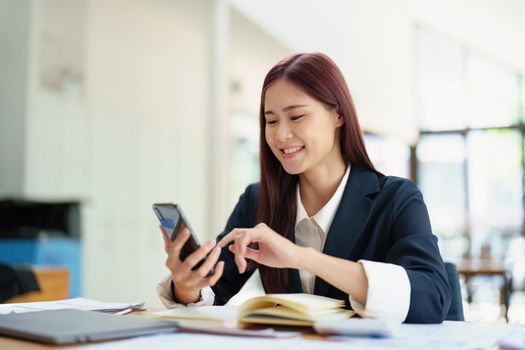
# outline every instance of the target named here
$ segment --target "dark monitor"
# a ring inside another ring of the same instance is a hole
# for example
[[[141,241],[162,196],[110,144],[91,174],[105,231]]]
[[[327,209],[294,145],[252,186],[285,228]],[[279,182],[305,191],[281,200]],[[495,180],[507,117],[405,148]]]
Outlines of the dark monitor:
[[[57,202],[34,201],[19,199],[4,199],[0,201],[0,238],[36,238],[42,233],[52,236],[75,238],[80,238],[81,234],[80,205],[79,201]]]

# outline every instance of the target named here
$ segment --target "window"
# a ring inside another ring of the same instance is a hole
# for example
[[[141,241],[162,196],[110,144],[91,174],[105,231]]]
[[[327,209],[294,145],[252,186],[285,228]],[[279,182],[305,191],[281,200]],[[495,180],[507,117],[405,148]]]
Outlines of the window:
[[[259,181],[260,177],[259,158],[259,129],[258,116],[242,112],[237,112],[232,114],[231,118],[232,122],[231,126],[231,130],[233,137],[232,151],[231,182],[231,188],[229,192],[231,197],[229,200],[233,207],[237,202],[239,197],[245,190],[249,184]]]
[[[410,150],[406,144],[396,139],[383,137],[375,135],[366,132],[364,138],[367,151],[375,168],[386,175],[393,175],[407,178],[410,177],[409,172]]]
[[[420,138],[416,153],[417,181],[425,197],[434,231],[440,237],[440,247],[445,259],[458,260],[463,256],[479,257],[489,246],[491,258],[502,258],[510,240],[522,231],[524,207],[524,195],[523,184],[525,163],[524,159],[525,127],[523,113],[524,95],[521,73],[490,57],[425,29],[417,28],[415,57],[416,109],[420,126]]]
[[[519,233],[523,219],[522,202],[522,175],[521,154],[520,150],[522,137],[519,130],[505,128],[500,130],[487,130],[473,131],[468,134],[467,143],[469,159],[468,166],[469,179],[468,184],[468,190],[470,201],[470,227],[472,239],[472,253],[480,252],[483,245],[490,246],[493,258],[503,258],[503,242],[515,233]]]
[[[466,193],[464,189],[466,184],[465,174],[466,148],[462,135],[450,134],[452,135],[432,135],[422,138],[417,148],[416,156],[418,160],[418,171],[417,175],[418,183],[427,204],[433,230],[440,238],[440,249],[446,260],[453,259],[458,256],[462,256],[468,247],[464,236],[468,225]]]

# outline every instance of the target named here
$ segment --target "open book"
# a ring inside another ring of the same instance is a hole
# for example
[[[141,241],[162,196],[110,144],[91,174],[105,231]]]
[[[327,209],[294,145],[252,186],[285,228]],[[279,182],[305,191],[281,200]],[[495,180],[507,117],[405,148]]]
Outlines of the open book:
[[[300,326],[311,326],[317,321],[334,321],[347,319],[355,313],[344,309],[344,301],[310,294],[296,293],[298,294],[269,294],[252,298],[248,300],[238,307],[232,306],[207,306],[182,308],[163,311],[156,314],[162,317],[191,320],[197,320],[261,324]]]

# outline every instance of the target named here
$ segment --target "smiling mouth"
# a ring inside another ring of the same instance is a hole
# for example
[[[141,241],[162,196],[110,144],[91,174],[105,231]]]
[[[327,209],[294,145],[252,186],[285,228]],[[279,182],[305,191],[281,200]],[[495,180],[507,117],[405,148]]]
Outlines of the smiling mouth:
[[[286,158],[292,157],[304,149],[304,146],[294,146],[296,147],[292,147],[284,148],[280,149],[282,155]]]

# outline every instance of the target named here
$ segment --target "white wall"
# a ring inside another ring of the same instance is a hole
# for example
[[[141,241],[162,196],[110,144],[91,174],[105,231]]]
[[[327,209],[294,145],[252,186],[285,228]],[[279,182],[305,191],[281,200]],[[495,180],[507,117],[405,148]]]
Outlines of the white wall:
[[[234,8],[231,9],[231,50],[230,61],[231,71],[230,75],[237,88],[232,94],[231,108],[234,110],[242,110],[258,116],[259,111],[260,95],[264,78],[269,69],[279,61],[288,55],[292,54],[292,51],[285,45],[249,19],[243,14]]]
[[[14,150],[15,160],[2,156],[2,170],[6,164],[19,166],[9,179],[19,181],[17,194],[36,199],[80,199],[83,205],[84,296],[104,300],[146,299],[149,305],[159,305],[154,285],[166,272],[161,237],[151,207],[152,202],[173,201],[181,204],[201,239],[212,237],[222,228],[233,207],[228,187],[215,190],[214,185],[229,184],[229,110],[245,108],[257,114],[260,87],[265,73],[276,61],[290,52],[285,47],[234,11],[232,15],[227,1],[178,1],[78,0],[73,4],[65,0],[37,0],[21,3],[18,17],[14,16],[14,9],[4,6],[0,7],[20,24],[16,35],[6,35],[3,41],[18,45],[19,50],[1,58],[17,62],[17,75],[8,76],[10,86],[2,85],[2,97],[9,96],[13,104],[2,104],[2,132]],[[229,82],[234,78],[242,82],[244,95],[238,96],[237,103],[230,104]],[[2,61],[0,67],[7,72],[12,68],[12,62]],[[4,117],[9,108],[18,108],[13,118]],[[21,87],[10,96],[4,92],[16,84]],[[15,188],[2,177],[1,186]],[[215,181],[218,171],[223,172],[221,181]]]
[[[32,80],[31,106],[27,131],[28,136],[26,164],[27,170],[26,195],[33,197],[80,198],[84,205],[84,296],[106,300],[146,299],[150,306],[159,304],[155,292],[155,284],[166,273],[162,240],[151,207],[152,202],[173,201],[181,204],[201,238],[208,237],[207,203],[210,197],[208,190],[209,166],[209,124],[211,12],[211,1],[167,1],[89,0],[86,4],[85,57],[83,83],[71,91],[57,91],[40,86],[37,71]],[[38,28],[34,34],[35,53],[32,64],[38,72]],[[35,14],[37,22],[47,1],[37,1]]]
[[[29,40],[30,30],[30,1],[26,0],[16,1],[0,0],[0,195],[6,195],[21,196],[23,191],[25,136],[28,81]]]

